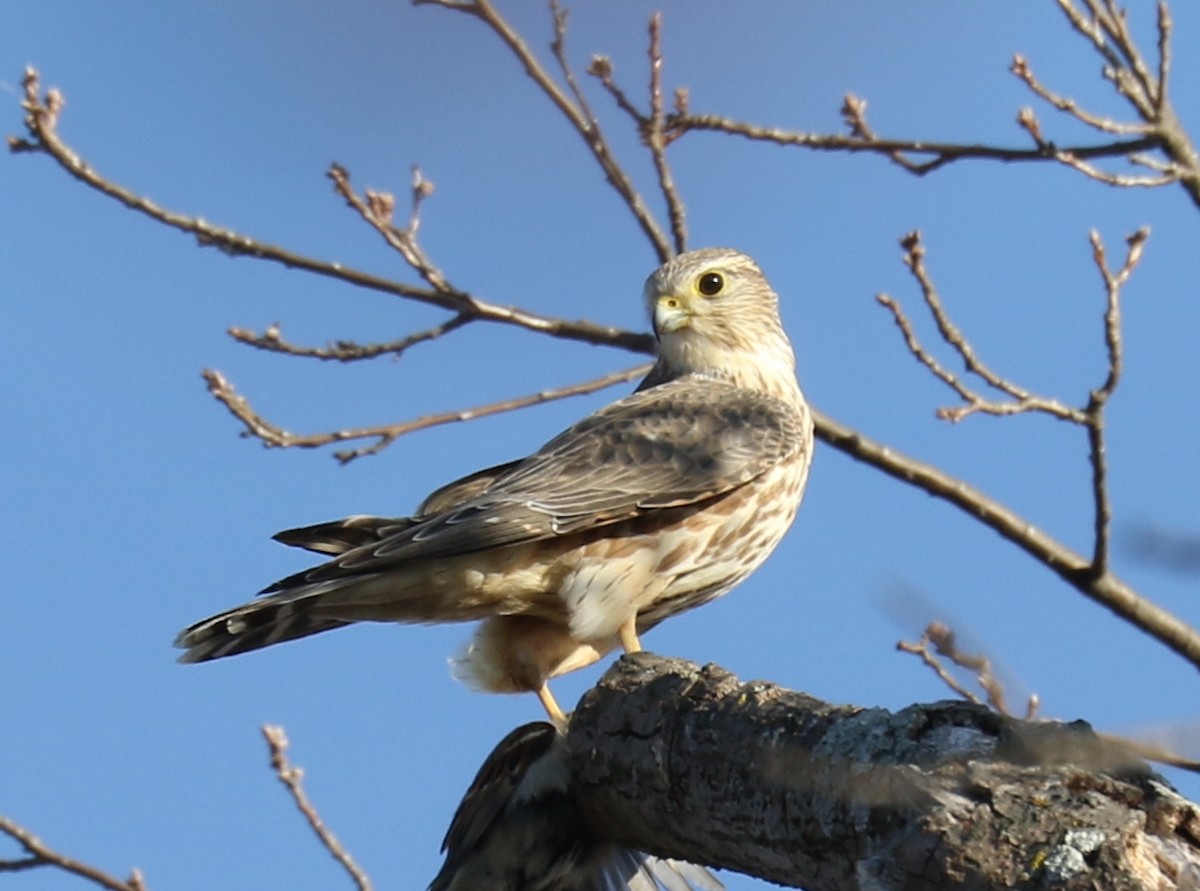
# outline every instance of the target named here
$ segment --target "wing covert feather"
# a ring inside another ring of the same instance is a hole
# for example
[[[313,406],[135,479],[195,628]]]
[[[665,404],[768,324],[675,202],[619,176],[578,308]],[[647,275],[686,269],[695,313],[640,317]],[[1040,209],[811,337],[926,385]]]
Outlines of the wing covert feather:
[[[382,571],[402,561],[443,557],[538,540],[604,526],[659,509],[678,507],[720,497],[791,457],[807,446],[803,418],[795,406],[775,397],[695,374],[628,395],[564,431],[526,459],[479,474],[481,479],[456,491],[471,493],[464,499],[430,497],[424,505],[445,508],[379,541],[350,550],[333,561],[274,584],[267,592],[297,584]]]

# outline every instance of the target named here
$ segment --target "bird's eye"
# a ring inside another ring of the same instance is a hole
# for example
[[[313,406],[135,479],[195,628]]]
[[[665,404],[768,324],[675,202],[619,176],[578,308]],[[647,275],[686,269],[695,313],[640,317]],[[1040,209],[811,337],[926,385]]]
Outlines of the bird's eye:
[[[724,286],[724,277],[720,274],[716,272],[708,272],[701,276],[697,282],[697,287],[701,294],[708,296],[714,296],[721,292]]]

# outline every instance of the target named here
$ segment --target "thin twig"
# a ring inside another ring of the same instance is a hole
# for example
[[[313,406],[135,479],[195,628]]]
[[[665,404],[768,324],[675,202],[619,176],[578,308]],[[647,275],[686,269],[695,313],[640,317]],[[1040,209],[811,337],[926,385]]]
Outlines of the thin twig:
[[[0,860],[0,873],[21,871],[42,867],[55,868],[88,880],[97,885],[110,891],[146,891],[144,880],[139,870],[133,869],[129,879],[123,881],[99,869],[53,850],[27,829],[9,818],[0,816],[0,832],[18,842],[29,856],[19,860]]]
[[[413,432],[448,423],[469,421],[573,396],[585,395],[610,386],[644,376],[650,367],[647,363],[587,381],[558,388],[545,389],[532,394],[469,408],[427,415],[404,422],[369,427],[345,429],[314,434],[295,434],[273,424],[252,408],[247,399],[236,391],[230,382],[219,371],[208,369],[202,372],[209,391],[245,428],[242,435],[256,437],[267,447],[319,448],[333,443],[367,439],[376,440],[371,445],[335,453],[334,457],[343,464],[363,456],[377,453],[402,436]]]
[[[485,23],[502,41],[521,63],[526,73],[560,111],[586,144],[609,182],[621,197],[663,263],[673,255],[670,243],[625,171],[616,160],[595,119],[573,101],[553,79],[522,38],[487,0],[414,0],[415,5],[434,5],[468,14]],[[570,70],[564,55],[559,57],[560,66]]]
[[[1090,178],[1107,185],[1124,188],[1157,188],[1179,182],[1183,177],[1182,172],[1172,165],[1163,165],[1168,167],[1168,172],[1156,177],[1127,175],[1110,172],[1076,158],[1068,152],[1056,152],[1056,160]],[[1131,156],[1130,160],[1132,164],[1135,156]]]
[[[910,652],[921,652],[927,664],[931,662],[926,648],[931,644],[938,655],[949,660],[956,666],[972,673],[986,696],[987,702],[994,710],[1002,714],[1011,715],[1003,685],[993,672],[990,660],[986,655],[965,653],[958,647],[957,636],[953,629],[944,623],[935,621],[929,623],[925,629],[918,645],[906,645],[898,648]],[[934,661],[939,677],[948,674]],[[968,700],[975,702],[980,700],[976,697],[967,693]],[[1031,704],[1026,711],[1027,719],[1032,709]],[[958,685],[952,685],[954,689],[959,690]]]
[[[898,301],[886,294],[881,293],[876,296],[877,302],[889,310],[910,352],[934,375],[957,393],[966,402],[971,406],[977,405],[982,401],[978,394],[961,382],[957,375],[945,368],[929,351],[924,348],[917,337],[911,322],[907,317]],[[966,413],[963,409],[952,410],[948,408],[938,409],[938,416],[957,421],[965,417]]]
[[[1086,125],[1102,132],[1117,135],[1135,135],[1144,136],[1150,134],[1153,128],[1145,123],[1121,123],[1110,118],[1089,113],[1080,107],[1076,101],[1052,91],[1037,79],[1027,59],[1022,54],[1015,54],[1010,69],[1031,91],[1059,111],[1074,117]]]
[[[1094,545],[1092,567],[1094,573],[1100,575],[1108,570],[1112,511],[1107,482],[1107,462],[1104,411],[1119,382],[1123,368],[1123,341],[1121,331],[1120,297],[1122,289],[1140,260],[1149,234],[1148,228],[1143,227],[1127,238],[1128,251],[1121,269],[1114,273],[1108,268],[1104,246],[1098,232],[1093,230],[1090,235],[1094,259],[1106,290],[1106,307],[1104,315],[1104,329],[1108,366],[1106,378],[1100,387],[1092,391],[1085,412],[1089,443],[1089,456],[1092,469],[1092,487],[1094,506]]]
[[[670,166],[666,157],[667,137],[665,131],[665,117],[662,80],[663,59],[661,42],[662,34],[662,13],[655,13],[650,20],[649,29],[650,43],[649,47],[650,77],[649,91],[651,112],[645,138],[652,157],[662,193],[667,206],[676,252],[683,253],[687,248],[687,230],[684,204],[674,182]]]
[[[915,140],[874,138],[866,139],[850,135],[810,133],[762,126],[736,121],[722,116],[689,114],[685,116],[671,114],[666,125],[673,130],[718,132],[779,145],[823,151],[836,151],[879,154],[892,158],[899,152],[928,158],[921,162],[913,161],[904,167],[916,175],[924,175],[951,163],[969,159],[985,159],[1006,162],[1035,162],[1053,159],[1053,153],[1043,148],[1021,148]],[[1098,144],[1073,146],[1063,150],[1081,158],[1123,156],[1134,152],[1153,149],[1160,143],[1153,137],[1143,137]]]
[[[838,422],[822,412],[814,411],[815,433],[823,441],[846,454],[906,483],[952,504],[1019,547],[1058,575],[1073,588],[1162,643],[1200,669],[1200,632],[1170,612],[1143,597],[1109,570],[1098,577],[1092,570],[1092,561],[1042,531],[1017,513],[964,481],[882,443],[871,440],[860,432]]]
[[[1124,748],[1140,758],[1195,773],[1200,773],[1200,761],[1180,754],[1175,751],[1159,745],[1142,741],[1127,736],[1096,732],[1099,738],[1116,746]]]
[[[956,679],[942,662],[942,658],[948,659],[955,665],[972,673],[985,693],[988,705],[1001,714],[1033,721],[1041,703],[1036,693],[1029,696],[1023,716],[1015,716],[1008,708],[1003,686],[992,672],[990,660],[984,655],[966,654],[958,648],[955,631],[941,622],[931,622],[917,642],[898,641],[896,650],[918,656],[950,690],[965,700],[977,704],[982,704],[983,700]],[[1113,745],[1117,751],[1125,752],[1144,759],[1195,772],[1200,772],[1200,762],[1160,745],[1141,741],[1125,736],[1096,732],[1099,738]]]
[[[1113,273],[1107,266],[1104,249],[1098,233],[1091,233],[1093,257],[1106,288],[1106,307],[1104,315],[1104,334],[1108,361],[1106,378],[1101,386],[1092,391],[1085,408],[1074,408],[1048,398],[1034,395],[998,375],[982,363],[961,331],[949,318],[924,264],[924,251],[918,232],[910,233],[902,242],[906,250],[905,262],[920,285],[927,305],[942,337],[962,358],[968,371],[1013,398],[1014,402],[990,403],[944,368],[917,340],[911,324],[895,300],[883,294],[876,299],[891,312],[912,354],[940,380],[947,384],[967,403],[965,407],[939,409],[939,417],[957,421],[976,411],[994,414],[1012,414],[1024,411],[1039,411],[1084,427],[1088,437],[1094,507],[1094,534],[1093,557],[1087,572],[1098,580],[1109,572],[1109,544],[1112,509],[1107,484],[1107,463],[1104,420],[1104,409],[1119,382],[1123,361],[1119,296],[1140,260],[1150,230],[1142,228],[1128,238],[1128,253],[1121,269]]]
[[[649,118],[640,111],[632,102],[627,95],[616,83],[614,77],[614,68],[611,58],[597,53],[592,59],[587,70],[588,74],[598,79],[601,84],[614,100],[620,110],[626,113],[632,120],[639,133],[644,132],[649,125]]]
[[[561,7],[556,0],[550,0],[549,4],[552,20],[553,36],[550,46],[551,52],[559,67],[560,72],[572,95],[575,105],[600,140],[606,142],[599,128],[599,121],[580,85],[566,54],[566,39],[568,27],[569,12]]]
[[[415,287],[347,267],[339,263],[323,261],[276,247],[231,230],[215,226],[202,219],[168,211],[151,200],[105,178],[87,163],[59,137],[55,127],[64,102],[58,91],[50,91],[44,100],[39,95],[38,73],[30,67],[24,78],[26,123],[30,136],[28,140],[9,139],[13,151],[39,152],[47,154],[74,177],[95,190],[161,223],[194,236],[201,246],[213,246],[232,256],[249,256],[343,281],[349,284],[434,305],[455,313],[466,312],[481,320],[520,327],[558,338],[617,347],[640,353],[653,353],[654,343],[651,335],[629,332],[615,327],[538,315],[519,308],[493,304],[467,293]]]
[[[372,884],[368,876],[357,864],[325,824],[309,799],[302,785],[303,772],[301,768],[291,765],[287,757],[288,740],[282,726],[264,725],[261,730],[270,750],[270,763],[278,778],[289,791],[295,804],[327,851],[342,865],[360,891],[371,891]]]
[[[991,370],[979,357],[961,330],[950,318],[930,277],[924,262],[925,251],[919,231],[913,231],[900,240],[905,252],[904,261],[919,284],[926,304],[944,341],[960,355],[967,370],[981,378],[991,386],[1018,400],[1029,399],[1029,393]]]
[[[649,28],[650,38],[649,52],[650,72],[649,92],[650,110],[648,115],[637,108],[615,81],[613,63],[608,56],[594,55],[586,72],[599,80],[618,106],[632,121],[650,152],[670,220],[675,251],[680,254],[687,249],[686,207],[676,185],[666,155],[666,148],[683,133],[668,128],[663,95],[662,78],[663,58],[661,44],[661,14],[657,13],[651,17]],[[675,95],[676,108],[681,108],[686,106],[686,91],[676,90]]]
[[[976,412],[997,415],[1009,415],[1027,412],[1040,412],[1078,424],[1086,423],[1085,413],[1055,400],[1034,394],[995,372],[980,359],[974,348],[948,314],[924,262],[925,251],[919,232],[914,231],[903,238],[901,244],[905,251],[904,261],[920,287],[924,301],[943,340],[960,356],[968,373],[976,375],[988,385],[1010,397],[1012,401],[999,402],[986,399],[938,362],[920,343],[909,320],[896,300],[885,294],[877,295],[877,301],[890,311],[911,353],[930,371],[964,400],[965,406],[939,408],[937,413],[940,418],[957,422]]]
[[[1157,45],[1159,59],[1157,88],[1154,98],[1155,109],[1160,115],[1167,106],[1168,87],[1171,69],[1171,35],[1173,28],[1173,20],[1166,0],[1159,0],[1157,7],[1158,40]]]
[[[283,338],[280,326],[274,323],[260,334],[242,328],[232,327],[227,332],[235,341],[269,352],[328,361],[349,362],[372,359],[384,355],[391,355],[397,359],[414,345],[435,340],[474,321],[472,317],[460,314],[439,325],[417,332],[395,341],[365,344],[342,340],[331,343],[325,347],[308,347],[290,343]]]
[[[877,136],[866,117],[867,101],[851,93],[845,93],[840,111],[852,137],[867,142],[877,141]],[[925,164],[911,159],[904,151],[896,150],[887,155],[895,163],[910,172],[919,175],[928,171]]]
[[[1157,8],[1158,50],[1157,77],[1152,73],[1144,55],[1131,37],[1125,12],[1112,0],[1086,0],[1086,12],[1072,0],[1057,0],[1060,9],[1072,28],[1089,42],[1105,60],[1104,75],[1133,108],[1160,149],[1170,160],[1173,179],[1182,185],[1195,205],[1200,206],[1200,155],[1169,101],[1167,83],[1170,74],[1172,21],[1166,4],[1160,0]],[[1109,181],[1087,165],[1073,164],[1092,178]],[[1067,148],[1067,153],[1081,160],[1084,156]],[[1151,180],[1133,185],[1160,184]]]
[[[460,304],[460,312],[474,312],[473,300],[450,284],[441,270],[435,266],[418,243],[416,237],[420,222],[419,213],[422,201],[432,193],[433,185],[423,179],[418,168],[414,168],[412,208],[407,228],[394,226],[393,219],[395,204],[394,197],[389,194],[368,190],[362,198],[351,188],[349,172],[343,167],[335,162],[326,174],[334,184],[335,191],[399,253],[410,267],[419,274],[434,291],[446,299]]]
[[[928,632],[926,632],[918,642],[897,641],[896,647],[898,651],[916,655],[922,659],[923,664],[930,668],[945,685],[962,699],[977,704],[983,704],[983,700],[978,695],[961,684],[946,668],[933,652],[929,648]]]

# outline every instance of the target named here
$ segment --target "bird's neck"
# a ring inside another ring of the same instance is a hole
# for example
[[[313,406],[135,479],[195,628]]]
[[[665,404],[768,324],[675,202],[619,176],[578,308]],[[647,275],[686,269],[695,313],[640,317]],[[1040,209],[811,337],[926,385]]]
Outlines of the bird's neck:
[[[802,398],[795,372],[795,360],[790,345],[785,338],[757,343],[753,350],[723,345],[716,349],[708,339],[686,336],[685,332],[663,338],[655,365],[639,389],[643,389],[691,374],[699,374],[719,379],[740,387],[769,394],[793,403]]]

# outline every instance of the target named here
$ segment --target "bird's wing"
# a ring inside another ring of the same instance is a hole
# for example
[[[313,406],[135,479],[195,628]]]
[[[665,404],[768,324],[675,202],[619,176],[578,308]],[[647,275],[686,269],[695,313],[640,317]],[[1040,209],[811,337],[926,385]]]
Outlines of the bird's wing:
[[[810,447],[800,410],[782,399],[693,374],[628,396],[577,423],[527,458],[508,467],[472,497],[377,541],[348,551],[329,562],[273,584],[264,593],[384,571],[401,562],[458,555],[589,530],[662,509],[687,506],[723,496]]]
[[[521,726],[506,736],[487,757],[457,809],[441,847],[447,858],[428,890],[478,889],[481,881],[489,891],[519,891],[533,887],[547,891],[721,891],[724,886],[706,869],[689,863],[661,858],[595,840],[587,831],[571,794],[571,778],[564,737],[550,724],[539,722]]]
[[[284,530],[271,537],[278,542],[318,553],[337,556],[355,548],[371,545],[420,523],[434,515],[448,511],[485,490],[500,476],[518,463],[514,461],[478,471],[437,489],[426,498],[412,517],[381,517],[357,515],[338,520]]]
[[[688,862],[658,857],[628,848],[612,848],[602,855],[602,861],[591,869],[594,891],[724,891],[725,885],[706,868]]]
[[[474,472],[439,488],[426,497],[419,507],[417,513],[418,518],[427,518],[450,510],[466,501],[483,493],[498,479],[521,463],[522,458]]]
[[[353,549],[375,544],[383,539],[413,526],[421,521],[415,517],[378,517],[366,515],[355,515],[343,519],[280,531],[271,537],[275,540],[286,545],[336,557]]]
[[[551,753],[551,748],[559,742],[558,732],[550,723],[534,722],[512,730],[490,753],[473,780],[458,807],[442,843],[442,850],[446,855],[445,866],[429,888],[449,887],[449,881],[465,860],[475,855],[487,833],[496,826],[520,785],[534,764]],[[566,796],[565,781],[557,793]]]

